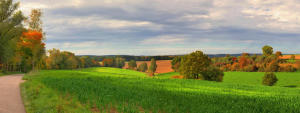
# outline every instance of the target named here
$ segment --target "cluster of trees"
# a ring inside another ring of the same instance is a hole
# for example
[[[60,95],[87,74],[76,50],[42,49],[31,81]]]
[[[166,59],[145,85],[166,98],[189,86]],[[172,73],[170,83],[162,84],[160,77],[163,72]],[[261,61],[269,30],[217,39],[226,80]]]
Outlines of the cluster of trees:
[[[112,67],[121,68],[125,66],[125,59],[120,57],[116,57],[112,58],[106,58],[102,60],[102,66],[105,67]]]
[[[45,65],[44,69],[76,69],[80,68],[95,67],[100,66],[99,62],[94,60],[87,56],[81,57],[75,56],[75,54],[67,51],[61,51],[57,49],[53,49],[48,51],[49,55],[50,56],[45,57]]]
[[[201,51],[196,51],[192,53],[184,56],[178,56],[173,59],[171,63],[172,63],[172,67],[174,70],[175,71],[180,72],[181,75],[188,79],[199,79],[213,81],[221,82],[223,79],[224,74],[223,71],[213,65],[211,59]]]
[[[14,2],[11,0],[1,0],[0,3],[0,67],[1,71],[18,71],[27,72],[31,70],[35,70],[40,69],[43,63],[44,63],[42,59],[45,55],[45,44],[43,43],[44,39],[44,35],[42,27],[42,23],[41,19],[42,13],[39,9],[33,9],[29,17],[25,17],[22,12],[18,10],[19,2]]]
[[[144,72],[148,72],[150,76],[154,76],[157,68],[156,60],[153,58],[152,57],[151,62],[149,68],[146,62],[142,63],[138,66],[135,60],[132,60],[128,62],[128,69],[136,70],[139,71]]]
[[[138,61],[151,61],[152,58],[153,60],[153,58],[157,60],[171,60],[176,56],[139,56],[123,55],[114,55],[98,56],[94,56],[90,55],[89,57],[90,57],[95,60],[99,61],[103,61],[105,59],[110,59],[119,58],[117,57],[125,59],[125,61],[129,61],[133,60]]]
[[[236,71],[257,72],[292,72],[297,70],[294,66],[290,65],[280,65],[280,64],[285,62],[285,60],[279,58],[283,55],[282,54],[280,51],[273,53],[273,48],[270,46],[267,45],[262,48],[263,54],[264,55],[251,55],[251,56],[247,53],[243,53],[241,56],[237,57],[230,56],[214,58],[212,60],[214,65],[218,67],[222,70],[227,71]]]

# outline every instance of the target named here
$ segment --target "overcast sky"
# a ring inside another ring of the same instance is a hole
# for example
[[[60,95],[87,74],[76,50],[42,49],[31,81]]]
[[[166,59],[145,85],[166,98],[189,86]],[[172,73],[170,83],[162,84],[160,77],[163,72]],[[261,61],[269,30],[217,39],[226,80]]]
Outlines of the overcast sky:
[[[43,18],[43,26],[46,33],[46,39],[47,49],[56,48],[63,50],[71,51],[79,55],[156,55],[185,54],[197,50],[201,50],[208,54],[227,53],[240,53],[244,52],[255,53],[261,53],[261,47],[267,44],[272,46],[276,52],[278,50],[284,53],[300,53],[300,1],[298,0],[19,0],[21,3],[21,9],[27,16],[32,8],[41,8],[44,13]]]

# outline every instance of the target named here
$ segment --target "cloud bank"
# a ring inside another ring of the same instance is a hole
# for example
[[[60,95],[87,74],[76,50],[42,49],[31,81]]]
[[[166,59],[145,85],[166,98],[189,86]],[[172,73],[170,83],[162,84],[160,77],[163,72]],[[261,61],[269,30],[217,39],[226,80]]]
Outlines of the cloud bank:
[[[239,53],[243,52],[256,53],[260,53],[263,45],[270,45],[274,47],[275,51],[278,50],[284,53],[300,53],[300,46],[296,46],[300,39],[300,12],[295,9],[300,9],[300,1],[296,0],[193,0],[98,0],[20,0],[21,4],[21,9],[25,14],[29,14],[31,8],[41,8],[44,12],[43,18],[47,41],[47,49],[56,48],[71,51],[81,55],[108,55],[112,54],[141,55],[185,54],[198,49],[210,54],[225,53]]]

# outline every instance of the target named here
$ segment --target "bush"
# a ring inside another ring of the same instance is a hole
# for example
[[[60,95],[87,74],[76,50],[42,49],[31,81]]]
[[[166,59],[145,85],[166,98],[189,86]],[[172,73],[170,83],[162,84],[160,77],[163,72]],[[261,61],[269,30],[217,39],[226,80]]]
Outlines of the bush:
[[[205,80],[212,81],[222,82],[224,75],[223,71],[222,71],[219,69],[215,67],[209,67],[206,71],[202,72],[201,76],[202,74],[201,78]]]
[[[265,85],[269,86],[273,86],[278,80],[275,74],[271,72],[266,72],[263,78],[263,80],[262,84]]]

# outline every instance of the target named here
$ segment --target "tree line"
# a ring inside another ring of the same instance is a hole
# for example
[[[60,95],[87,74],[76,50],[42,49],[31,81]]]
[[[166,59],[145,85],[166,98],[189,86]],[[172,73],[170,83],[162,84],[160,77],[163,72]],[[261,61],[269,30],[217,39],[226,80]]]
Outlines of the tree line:
[[[292,72],[300,70],[300,63],[298,60],[295,67],[291,65],[283,66],[279,65],[286,62],[286,60],[279,58],[282,57],[282,52],[278,51],[274,53],[271,46],[266,45],[262,49],[263,55],[254,55],[250,56],[247,52],[238,57],[227,55],[226,57],[222,57],[210,58],[201,51],[197,51],[187,55],[183,56],[178,56],[172,59],[172,69],[177,72],[178,72],[186,78],[191,79],[200,79],[212,81],[216,81],[221,82],[224,75],[223,71],[234,71],[257,72],[265,72],[262,84],[270,86],[274,85],[278,80],[274,72]],[[295,56],[291,54],[291,59],[295,61]]]
[[[251,56],[247,53],[243,53],[242,55],[238,57],[230,56],[229,55],[225,57],[212,58],[213,62],[214,65],[225,71],[237,71],[256,72],[292,72],[296,71],[300,69],[300,62],[296,62],[296,65],[289,64],[285,59],[281,59],[280,57],[282,57],[282,52],[278,51],[274,53],[273,48],[267,45],[262,48],[263,55],[251,55]],[[295,56],[291,55],[293,56],[295,60]],[[282,64],[287,64],[285,65],[280,65]]]

